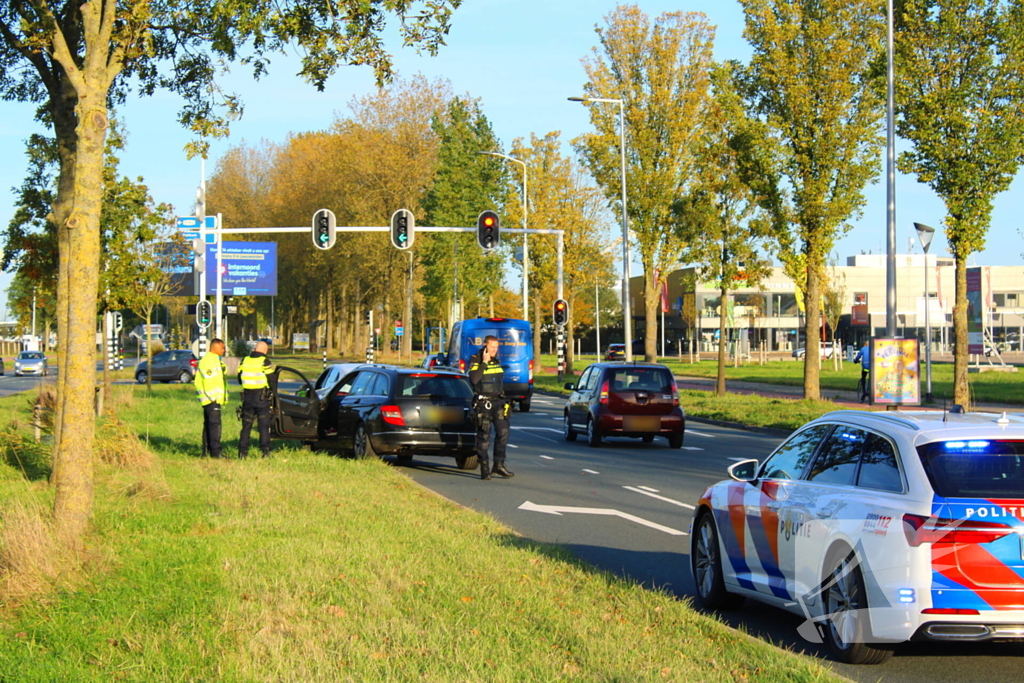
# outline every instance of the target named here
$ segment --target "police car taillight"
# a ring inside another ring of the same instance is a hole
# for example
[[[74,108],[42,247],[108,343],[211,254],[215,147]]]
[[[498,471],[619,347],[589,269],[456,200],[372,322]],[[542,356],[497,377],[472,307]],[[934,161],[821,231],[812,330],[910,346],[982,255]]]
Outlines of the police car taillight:
[[[979,615],[980,613],[978,609],[955,608],[927,608],[922,610],[922,614],[941,615]]]
[[[602,385],[599,400],[600,404],[607,405],[609,400],[609,383],[606,379]]]
[[[400,407],[396,405],[386,405],[381,407],[381,414],[382,418],[385,423],[397,426],[405,426],[406,424],[403,416]]]
[[[465,360],[461,359],[459,361],[459,370],[464,372],[465,370],[466,365]]]
[[[996,541],[1013,532],[1013,528],[1001,523],[967,520],[944,519],[919,515],[905,514],[903,518],[904,530],[908,543],[913,547],[918,547],[924,543],[965,544],[982,544]]]

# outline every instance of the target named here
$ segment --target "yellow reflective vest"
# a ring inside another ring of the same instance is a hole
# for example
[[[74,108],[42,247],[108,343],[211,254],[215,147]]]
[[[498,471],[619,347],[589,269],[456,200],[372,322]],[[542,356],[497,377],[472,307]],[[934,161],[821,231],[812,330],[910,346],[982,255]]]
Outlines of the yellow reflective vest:
[[[226,404],[228,400],[228,395],[226,381],[226,368],[219,355],[208,351],[199,362],[194,381],[197,397],[203,406],[213,403]]]
[[[239,369],[239,379],[243,390],[257,390],[269,387],[267,376],[273,372],[274,368],[265,355],[255,356],[250,355],[244,358],[240,364]]]

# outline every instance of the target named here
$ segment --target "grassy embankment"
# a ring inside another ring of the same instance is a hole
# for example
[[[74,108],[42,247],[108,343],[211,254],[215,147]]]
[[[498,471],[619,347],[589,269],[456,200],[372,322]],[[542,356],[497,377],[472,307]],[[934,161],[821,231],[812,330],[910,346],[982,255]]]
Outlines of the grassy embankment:
[[[142,387],[116,387],[115,410],[126,427],[105,427],[106,454],[98,466],[95,529],[86,566],[71,574],[44,560],[47,532],[35,516],[51,503],[46,450],[26,441],[16,427],[4,428],[0,486],[3,525],[0,561],[25,571],[1,577],[8,600],[0,611],[0,681],[510,681],[830,681],[821,665],[746,637],[692,611],[687,603],[584,566],[559,549],[523,539],[488,517],[450,503],[413,484],[398,470],[377,461],[356,461],[280,448],[272,460],[198,460],[199,411],[188,388],[169,384],[148,395]],[[0,424],[29,421],[25,395],[0,400]],[[41,597],[9,599],[33,580],[55,586]],[[230,409],[225,430],[227,452],[235,446],[237,424]]]

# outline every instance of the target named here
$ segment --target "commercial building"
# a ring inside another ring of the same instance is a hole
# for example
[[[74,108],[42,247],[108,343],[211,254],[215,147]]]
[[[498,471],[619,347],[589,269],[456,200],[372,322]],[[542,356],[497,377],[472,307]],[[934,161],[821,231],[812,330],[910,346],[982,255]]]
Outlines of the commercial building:
[[[804,306],[795,284],[778,266],[760,283],[752,287],[741,279],[729,293],[724,312],[730,342],[738,342],[748,350],[790,351],[803,346]],[[947,351],[953,341],[952,317],[955,294],[955,269],[952,257],[919,254],[897,255],[896,336],[925,338],[925,302],[928,301],[934,351]],[[845,345],[858,345],[866,338],[886,335],[886,256],[863,254],[849,257],[845,266],[826,267],[826,272],[842,291],[842,315],[834,335]],[[671,349],[676,341],[699,340],[702,352],[717,349],[718,328],[723,310],[717,285],[700,281],[699,270],[690,266],[669,273],[659,309],[659,346],[662,332]],[[1024,266],[981,266],[981,281],[985,331],[1000,349],[1020,351],[1024,332]],[[643,278],[635,276],[630,284],[635,339],[646,333]],[[824,320],[825,338],[831,340],[834,334]],[[928,278],[928,299],[925,295],[925,272]]]

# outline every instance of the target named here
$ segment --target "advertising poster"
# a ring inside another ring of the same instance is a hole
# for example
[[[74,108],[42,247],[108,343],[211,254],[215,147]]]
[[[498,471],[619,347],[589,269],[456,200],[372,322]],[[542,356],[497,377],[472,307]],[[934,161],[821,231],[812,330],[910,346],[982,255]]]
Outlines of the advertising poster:
[[[310,349],[310,335],[307,333],[293,333],[292,338],[292,351],[304,350],[307,351]]]
[[[222,260],[224,271],[222,281],[224,296],[277,296],[276,242],[223,242],[224,252]],[[207,245],[206,258],[207,270],[206,287],[208,295],[216,294],[217,281],[216,272],[217,261],[216,244]]]
[[[920,371],[919,344],[917,339],[873,339],[871,345],[871,399],[872,404],[919,405],[921,400],[920,391]]]
[[[969,354],[984,354],[984,341],[983,337],[984,325],[984,309],[982,291],[982,267],[968,267],[966,272],[967,286],[967,321]]]

